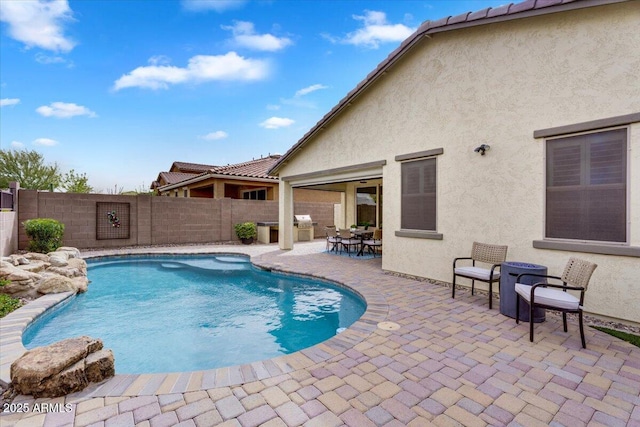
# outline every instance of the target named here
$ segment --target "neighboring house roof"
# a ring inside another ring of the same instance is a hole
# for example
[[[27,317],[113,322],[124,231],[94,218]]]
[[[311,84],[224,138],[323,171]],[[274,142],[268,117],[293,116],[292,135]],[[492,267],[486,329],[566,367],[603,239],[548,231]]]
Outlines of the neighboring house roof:
[[[210,169],[207,173],[237,176],[259,178],[264,178],[276,180],[279,178],[268,174],[269,169],[275,165],[275,164],[282,155],[270,155],[266,157],[232,165],[222,166]]]
[[[475,12],[469,12],[455,16],[450,16],[434,21],[426,21],[410,36],[406,39],[392,52],[352,90],[335,106],[308,132],[282,156],[268,172],[269,174],[276,175],[279,169],[290,157],[307,143],[326,124],[339,115],[341,111],[399,60],[406,53],[415,45],[425,37],[436,33],[483,25],[571,10],[624,2],[632,0],[527,0],[519,3],[511,3],[494,8],[488,8]]]
[[[268,174],[268,170],[277,162],[281,155],[276,154],[240,163],[223,166],[212,166],[203,172],[197,174],[193,174],[169,172],[163,172],[159,175],[165,176],[170,174],[172,178],[178,178],[178,174],[183,176],[178,181],[174,180],[170,182],[165,178],[166,184],[160,187],[165,191],[173,188],[195,183],[209,178],[226,176],[246,179],[251,180],[259,180],[260,182],[271,181],[278,181],[277,177]],[[175,165],[180,162],[174,162]]]
[[[170,169],[171,172],[179,172],[197,174],[201,173],[213,168],[217,168],[218,166],[202,164],[184,162],[180,162],[176,161],[172,165]]]
[[[190,178],[196,175],[192,173],[172,172],[160,172],[156,180],[151,185],[150,189],[155,189],[161,186],[174,184]],[[164,180],[164,184],[160,183]]]

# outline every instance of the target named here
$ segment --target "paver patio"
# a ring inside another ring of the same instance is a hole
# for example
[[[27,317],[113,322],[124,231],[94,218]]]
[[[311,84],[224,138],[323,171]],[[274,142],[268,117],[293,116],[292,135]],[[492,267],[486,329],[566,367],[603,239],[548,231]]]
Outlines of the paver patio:
[[[114,379],[60,399],[36,399],[20,395],[12,402],[16,404],[69,404],[70,411],[14,413],[2,412],[1,426],[273,426],[468,426],[505,425],[518,426],[640,426],[640,349],[592,328],[586,328],[587,349],[582,349],[576,322],[569,323],[569,333],[564,333],[560,319],[547,315],[547,321],[536,325],[535,343],[528,342],[528,324],[501,315],[498,308],[489,311],[487,297],[463,291],[453,300],[447,287],[382,272],[380,259],[358,259],[323,253],[324,241],[297,244],[293,251],[281,251],[272,245],[151,248],[83,253],[83,257],[115,253],[167,253],[239,252],[251,255],[254,263],[264,268],[313,275],[342,283],[363,294],[369,305],[363,318],[344,332],[326,342],[294,354],[247,365],[206,371],[170,374],[115,375]],[[31,319],[39,310],[26,307],[0,320],[0,339],[4,377],[8,359],[17,357],[21,347],[15,331],[24,327],[24,316]],[[377,326],[381,322],[393,322],[383,329]]]

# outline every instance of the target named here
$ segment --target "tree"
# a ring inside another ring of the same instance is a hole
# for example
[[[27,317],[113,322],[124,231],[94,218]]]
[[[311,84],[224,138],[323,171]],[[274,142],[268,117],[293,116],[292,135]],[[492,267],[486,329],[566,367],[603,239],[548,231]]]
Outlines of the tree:
[[[61,179],[61,175],[57,164],[49,165],[45,165],[43,156],[39,153],[35,151],[21,150],[0,150],[0,188],[6,188],[11,181],[19,182],[21,188],[35,190],[45,190],[58,187]]]
[[[64,175],[61,181],[61,188],[68,193],[90,193],[94,191],[94,188],[88,184],[88,178],[85,173],[81,174],[76,174],[73,169]]]

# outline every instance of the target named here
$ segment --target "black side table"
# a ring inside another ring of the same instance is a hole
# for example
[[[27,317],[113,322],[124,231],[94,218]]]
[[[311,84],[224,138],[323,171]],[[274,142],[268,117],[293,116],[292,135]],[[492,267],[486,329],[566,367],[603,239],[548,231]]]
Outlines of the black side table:
[[[518,297],[515,291],[515,287],[517,276],[524,273],[546,275],[547,273],[547,266],[521,262],[505,262],[501,264],[500,273],[500,313],[507,316],[515,319],[516,315],[516,305],[518,301]],[[529,304],[520,299],[520,316],[519,320],[529,322]],[[525,276],[520,281],[520,283],[530,285],[541,282],[546,282],[545,278]],[[535,323],[539,323],[545,321],[545,310],[540,308],[535,308],[533,314]]]

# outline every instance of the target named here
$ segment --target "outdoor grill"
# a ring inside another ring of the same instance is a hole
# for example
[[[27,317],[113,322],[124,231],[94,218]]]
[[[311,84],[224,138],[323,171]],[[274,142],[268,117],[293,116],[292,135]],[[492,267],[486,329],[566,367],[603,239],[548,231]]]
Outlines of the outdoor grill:
[[[312,241],[314,238],[314,232],[313,223],[312,219],[310,215],[294,215],[294,241]]]

